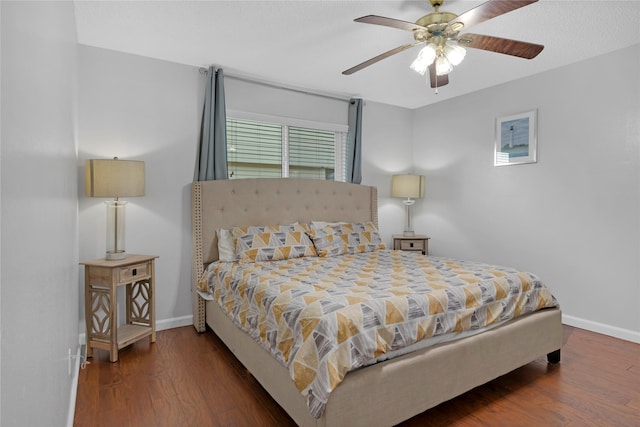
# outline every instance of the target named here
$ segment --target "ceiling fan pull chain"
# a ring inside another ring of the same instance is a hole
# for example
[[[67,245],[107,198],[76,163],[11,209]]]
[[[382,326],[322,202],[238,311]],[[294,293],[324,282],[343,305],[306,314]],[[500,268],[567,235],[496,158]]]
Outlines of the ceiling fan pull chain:
[[[438,95],[439,91],[438,93],[438,78],[436,74],[435,83],[435,95]]]

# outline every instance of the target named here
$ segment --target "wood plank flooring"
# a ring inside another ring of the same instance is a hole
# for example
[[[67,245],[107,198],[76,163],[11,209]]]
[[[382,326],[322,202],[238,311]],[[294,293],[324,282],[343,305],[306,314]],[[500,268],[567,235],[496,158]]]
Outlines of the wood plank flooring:
[[[119,362],[109,363],[107,351],[96,350],[90,364],[80,372],[74,426],[136,427],[153,426],[273,426],[284,427],[296,425],[261,387],[211,331],[199,334],[190,326],[158,332],[155,345],[143,340],[119,351]],[[640,345],[564,325],[564,344],[561,364],[549,366],[543,358],[427,411],[405,422],[400,426],[506,426],[617,426],[640,427]]]

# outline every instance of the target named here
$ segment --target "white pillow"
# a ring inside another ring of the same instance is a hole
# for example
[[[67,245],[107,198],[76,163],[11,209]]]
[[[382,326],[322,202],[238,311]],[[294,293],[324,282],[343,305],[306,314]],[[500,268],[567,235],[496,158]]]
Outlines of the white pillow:
[[[333,226],[346,224],[346,222],[334,222],[316,221],[312,221],[311,224],[311,229],[320,230],[326,227],[327,226]]]
[[[232,262],[236,260],[236,256],[235,252],[233,236],[230,230],[224,229],[218,229],[216,231],[218,243],[219,260],[225,262]]]

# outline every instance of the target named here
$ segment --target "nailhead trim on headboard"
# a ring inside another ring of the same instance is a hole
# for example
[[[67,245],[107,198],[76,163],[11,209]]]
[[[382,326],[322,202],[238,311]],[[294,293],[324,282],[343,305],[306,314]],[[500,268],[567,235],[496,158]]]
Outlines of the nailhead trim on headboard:
[[[198,282],[204,271],[202,244],[202,216],[201,187],[200,182],[194,182],[192,188],[192,288],[191,288],[193,304],[193,322],[195,329],[199,332],[203,332],[206,330],[205,319],[205,302],[196,291]]]

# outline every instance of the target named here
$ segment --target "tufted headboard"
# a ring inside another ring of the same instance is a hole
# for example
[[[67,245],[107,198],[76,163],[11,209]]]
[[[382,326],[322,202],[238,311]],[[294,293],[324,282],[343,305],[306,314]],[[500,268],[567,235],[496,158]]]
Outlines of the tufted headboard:
[[[374,187],[331,181],[292,178],[270,179],[265,178],[192,182],[192,268],[193,322],[196,329],[200,332],[205,330],[205,312],[204,301],[196,291],[196,285],[204,270],[206,265],[218,259],[216,229],[236,226],[285,224],[295,222],[308,223],[313,220],[328,221],[344,221],[349,222],[372,221],[378,226],[377,199],[377,189]]]

